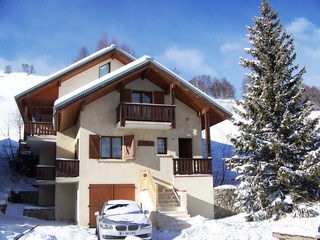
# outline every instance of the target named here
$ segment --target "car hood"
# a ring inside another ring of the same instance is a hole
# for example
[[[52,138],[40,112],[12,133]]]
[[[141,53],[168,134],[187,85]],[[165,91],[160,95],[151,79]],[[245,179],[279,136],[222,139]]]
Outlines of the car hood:
[[[143,214],[122,214],[120,215],[115,215],[105,216],[101,219],[102,221],[107,223],[108,222],[126,223],[130,222],[131,223],[135,223],[139,224],[148,222],[149,219]]]

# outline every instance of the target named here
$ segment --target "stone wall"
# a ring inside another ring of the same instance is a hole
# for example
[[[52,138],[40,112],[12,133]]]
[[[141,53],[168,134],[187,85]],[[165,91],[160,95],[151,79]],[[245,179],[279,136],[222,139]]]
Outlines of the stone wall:
[[[215,187],[214,190],[214,218],[216,219],[230,216],[235,215],[238,213],[234,208],[235,197],[236,197],[235,193],[236,187],[232,185],[220,185],[222,186]]]
[[[39,219],[48,220],[55,220],[55,211],[54,207],[26,207],[23,212],[23,216],[31,217]]]

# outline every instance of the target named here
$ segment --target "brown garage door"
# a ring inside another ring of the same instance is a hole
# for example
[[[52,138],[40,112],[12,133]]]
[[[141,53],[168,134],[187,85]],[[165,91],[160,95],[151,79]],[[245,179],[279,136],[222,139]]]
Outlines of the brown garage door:
[[[106,201],[111,200],[121,199],[126,200],[135,200],[135,185],[133,184],[90,184],[89,187],[89,221],[89,226],[92,227],[96,227],[96,221],[95,212],[100,211],[101,208]]]

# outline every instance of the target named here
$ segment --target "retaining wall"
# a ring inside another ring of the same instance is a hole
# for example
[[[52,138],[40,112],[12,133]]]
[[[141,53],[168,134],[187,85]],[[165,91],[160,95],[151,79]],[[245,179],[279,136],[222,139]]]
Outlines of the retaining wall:
[[[214,190],[214,217],[215,219],[222,218],[238,214],[238,211],[234,208],[234,204],[236,195],[235,194],[236,186],[230,185],[220,185],[222,186],[215,187]]]
[[[55,220],[55,211],[54,207],[25,207],[23,213],[24,216],[31,217],[44,220]]]

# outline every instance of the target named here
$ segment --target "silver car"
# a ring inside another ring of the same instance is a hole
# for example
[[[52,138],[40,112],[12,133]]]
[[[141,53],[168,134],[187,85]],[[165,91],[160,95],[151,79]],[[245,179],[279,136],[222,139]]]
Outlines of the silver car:
[[[150,219],[146,216],[147,212],[142,212],[142,211],[136,202],[127,200],[110,200],[104,204],[100,212],[95,212],[96,218],[96,231],[99,240],[106,239],[124,239],[128,236],[133,236],[138,237],[142,239],[152,239],[152,223]]]

